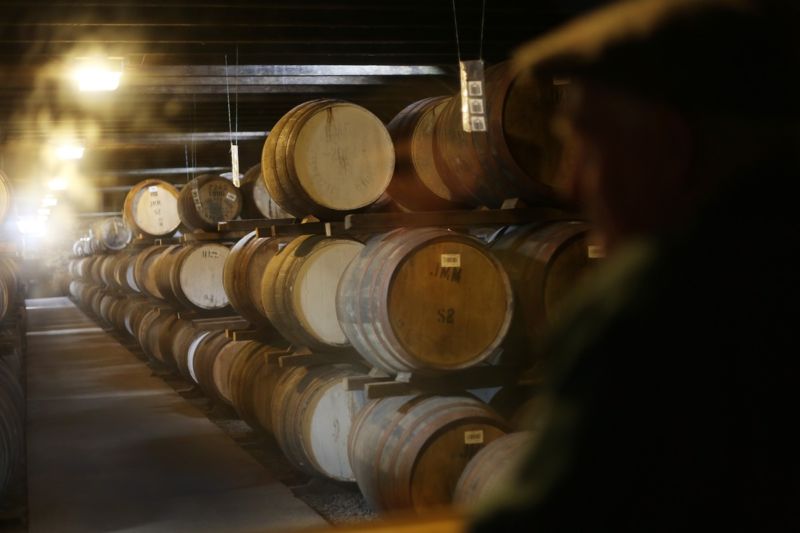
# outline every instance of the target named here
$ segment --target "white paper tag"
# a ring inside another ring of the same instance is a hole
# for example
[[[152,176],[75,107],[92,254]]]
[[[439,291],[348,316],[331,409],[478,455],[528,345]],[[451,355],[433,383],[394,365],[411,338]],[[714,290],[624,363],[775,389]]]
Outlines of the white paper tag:
[[[225,197],[229,202],[234,202],[237,198],[236,194],[232,193],[233,192],[228,192]]]
[[[440,268],[461,268],[461,258],[460,254],[440,254]]]
[[[467,132],[483,132],[487,131],[486,117],[484,64],[482,60],[474,60],[470,61],[459,61],[461,92],[462,114],[462,129]]]
[[[239,161],[238,145],[231,144],[231,153],[232,175],[232,180],[234,184],[237,188],[240,187]]]
[[[471,430],[464,432],[464,443],[468,445],[473,444],[483,444],[484,440],[484,430]]]
[[[148,191],[151,193],[157,193],[158,191],[158,186],[153,185],[148,187]]]

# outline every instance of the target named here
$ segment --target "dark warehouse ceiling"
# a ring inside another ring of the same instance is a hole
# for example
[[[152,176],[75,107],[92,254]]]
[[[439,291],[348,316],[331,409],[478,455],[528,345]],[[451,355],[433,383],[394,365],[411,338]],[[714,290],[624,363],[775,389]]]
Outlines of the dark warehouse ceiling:
[[[202,168],[228,167],[229,99],[233,128],[240,133],[242,167],[257,163],[264,137],[274,123],[296,104],[318,97],[342,98],[363,105],[387,122],[405,105],[428,96],[455,92],[457,77],[457,55],[452,0],[385,2],[373,0],[331,1],[207,1],[111,2],[0,2],[0,166],[19,187],[47,178],[46,146],[63,134],[82,140],[87,150],[76,171],[93,187],[104,188],[108,196],[96,210],[117,209],[125,186],[154,175],[178,183]],[[483,29],[483,57],[489,64],[507,59],[516,47],[600,1],[595,0],[487,1]],[[99,54],[125,60],[121,87],[112,93],[79,93],[67,80],[68,66],[75,57]],[[476,58],[481,42],[481,0],[455,1],[462,56]]]

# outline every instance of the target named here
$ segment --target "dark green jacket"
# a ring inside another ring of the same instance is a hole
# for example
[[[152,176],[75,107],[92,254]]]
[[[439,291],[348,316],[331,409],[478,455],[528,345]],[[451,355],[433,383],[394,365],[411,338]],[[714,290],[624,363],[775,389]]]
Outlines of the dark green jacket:
[[[765,169],[715,197],[692,223],[670,235],[633,243],[605,264],[571,316],[555,333],[550,347],[553,364],[544,429],[512,484],[473,522],[473,531],[532,531],[537,532],[624,531],[671,532],[701,528],[711,531],[800,531],[800,493],[798,468],[800,453],[800,319],[797,310],[800,305],[800,210],[790,192],[798,174]]]

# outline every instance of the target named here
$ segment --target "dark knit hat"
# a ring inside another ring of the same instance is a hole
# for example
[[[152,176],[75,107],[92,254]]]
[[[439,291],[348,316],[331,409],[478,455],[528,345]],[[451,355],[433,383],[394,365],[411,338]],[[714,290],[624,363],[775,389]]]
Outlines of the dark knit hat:
[[[800,62],[798,12],[792,0],[777,1],[695,0],[634,0],[615,4],[578,19],[522,47],[515,56],[517,66],[539,77],[561,77],[601,82],[671,105],[692,114],[750,117],[796,120],[800,114]]]

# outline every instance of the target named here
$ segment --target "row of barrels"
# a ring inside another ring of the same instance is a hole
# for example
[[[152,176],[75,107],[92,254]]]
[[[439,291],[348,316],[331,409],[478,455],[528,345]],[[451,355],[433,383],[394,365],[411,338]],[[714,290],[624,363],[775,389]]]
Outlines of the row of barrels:
[[[121,217],[108,217],[94,223],[90,226],[87,234],[79,238],[73,245],[72,254],[76,257],[88,256],[100,253],[112,253],[125,249],[130,243],[133,236],[131,230]]]
[[[581,276],[590,268],[587,226],[580,222],[540,222],[506,230],[489,245],[468,235],[438,228],[401,229],[368,238],[366,244],[352,238],[309,235],[292,238],[259,237],[253,231],[231,247],[213,242],[173,245],[154,245],[147,248],[72,260],[69,269],[73,277],[97,283],[127,294],[137,294],[180,309],[219,310],[229,306],[256,327],[272,329],[296,347],[306,347],[317,352],[355,351],[371,366],[389,373],[408,372],[435,374],[498,361],[529,366],[546,329]]]
[[[366,368],[350,364],[282,368],[268,363],[265,352],[276,347],[254,341],[232,341],[222,331],[199,330],[166,307],[155,307],[142,300],[116,298],[97,286],[78,281],[76,298],[101,321],[137,339],[147,357],[172,370],[200,388],[213,401],[231,407],[254,429],[271,433],[291,464],[305,473],[358,484],[370,504],[377,510],[424,509],[450,504],[454,499],[469,506],[485,487],[495,484],[496,471],[488,465],[518,454],[521,447],[493,446],[496,441],[502,441],[510,428],[507,422],[486,404],[467,394],[407,396],[367,401],[362,391],[347,391],[346,378],[365,375]],[[499,453],[480,453],[496,448]]]
[[[462,127],[460,94],[427,98],[407,106],[386,125],[370,111],[353,103],[331,99],[319,99],[305,102],[288,111],[272,127],[263,147],[261,162],[247,171],[240,188],[224,177],[208,174],[191,179],[181,190],[159,179],[144,180],[132,188],[124,202],[124,218],[137,234],[155,237],[173,234],[181,224],[190,231],[216,231],[217,223],[242,218],[278,218],[315,216],[322,220],[340,219],[346,214],[366,209],[416,211],[500,206],[507,198],[519,198],[531,204],[552,203],[556,166],[561,153],[557,140],[549,133],[549,124],[561,95],[559,86],[546,85],[518,74],[508,62],[487,69],[484,87],[486,106],[486,132],[465,132]]]

